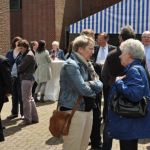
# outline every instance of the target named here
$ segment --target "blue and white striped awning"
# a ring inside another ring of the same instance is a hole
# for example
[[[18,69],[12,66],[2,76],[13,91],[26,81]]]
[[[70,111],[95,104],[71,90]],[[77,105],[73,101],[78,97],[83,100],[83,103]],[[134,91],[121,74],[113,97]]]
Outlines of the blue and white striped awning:
[[[96,32],[95,33],[107,32],[105,33],[115,34],[120,32],[121,27],[125,26],[126,25],[131,25],[134,29],[136,33],[140,34],[144,31],[146,30],[150,30],[150,0],[122,0],[122,1],[116,4],[97,13],[84,19],[79,21],[75,23],[70,25],[69,28],[70,33],[79,33],[84,29],[89,28],[87,29],[92,29]]]

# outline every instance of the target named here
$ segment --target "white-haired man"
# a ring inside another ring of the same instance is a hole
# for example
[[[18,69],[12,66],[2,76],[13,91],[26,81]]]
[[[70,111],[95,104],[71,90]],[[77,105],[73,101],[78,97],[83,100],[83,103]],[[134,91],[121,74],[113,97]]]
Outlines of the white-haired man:
[[[55,60],[55,57],[59,59],[64,60],[65,59],[64,55],[64,51],[59,48],[59,42],[57,41],[53,41],[52,44],[52,49],[50,50],[50,54],[53,60],[54,58]]]
[[[142,35],[142,42],[144,46],[145,50],[145,54],[146,64],[147,69],[149,73],[150,76],[150,31],[144,31]]]

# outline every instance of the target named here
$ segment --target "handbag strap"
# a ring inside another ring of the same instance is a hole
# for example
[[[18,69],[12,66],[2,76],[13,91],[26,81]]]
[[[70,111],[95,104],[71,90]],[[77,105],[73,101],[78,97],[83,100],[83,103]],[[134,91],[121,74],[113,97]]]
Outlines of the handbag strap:
[[[71,114],[70,118],[71,117],[72,118],[74,114],[77,109],[77,108],[81,101],[82,97],[83,96],[79,96],[76,102],[76,103],[72,109]]]
[[[77,109],[77,108],[81,101],[82,97],[83,96],[79,96],[77,99],[77,100],[73,108],[72,109],[71,114],[71,118],[72,118],[74,114]],[[58,111],[59,104],[57,102],[57,109]]]

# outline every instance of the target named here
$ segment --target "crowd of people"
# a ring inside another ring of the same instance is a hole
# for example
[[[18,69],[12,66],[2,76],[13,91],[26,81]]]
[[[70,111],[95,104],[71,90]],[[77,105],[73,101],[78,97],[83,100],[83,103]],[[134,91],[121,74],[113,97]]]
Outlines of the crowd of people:
[[[29,125],[34,123],[38,123],[39,121],[38,115],[35,102],[39,101],[40,102],[44,102],[44,96],[46,83],[50,80],[51,76],[51,62],[55,59],[63,59],[64,61],[64,51],[59,49],[59,42],[55,40],[52,44],[52,48],[51,50],[47,50],[46,47],[46,42],[43,40],[38,41],[40,42],[34,41],[28,42],[27,40],[20,37],[15,37],[12,41],[11,47],[6,54],[6,57],[1,57],[1,64],[0,72],[1,76],[0,80],[1,82],[0,84],[1,88],[0,107],[2,111],[3,102],[4,103],[5,102],[7,97],[11,94],[12,96],[12,106],[11,113],[6,119],[11,121],[11,120],[16,118],[19,117],[19,110],[20,112],[20,116],[23,121],[18,125]],[[3,129],[2,125],[0,120],[0,141],[4,141]],[[52,51],[55,53],[55,58],[53,58]],[[2,64],[8,64],[7,66]],[[38,96],[40,96],[39,100]]]
[[[91,29],[86,29],[81,32],[80,36],[76,38],[72,43],[72,48],[67,55],[67,59],[62,69],[60,76],[60,88],[61,90],[59,102],[60,110],[69,112],[73,107],[78,96],[83,96],[80,106],[74,116],[71,123],[69,135],[63,137],[64,141],[63,148],[65,150],[73,149],[71,150],[86,150],[89,144],[91,145],[91,150],[112,150],[112,140],[117,138],[120,142],[120,150],[138,150],[138,139],[146,138],[150,138],[149,125],[150,115],[149,111],[145,117],[137,118],[128,118],[120,116],[111,110],[111,102],[115,94],[118,93],[126,96],[130,101],[135,102],[140,101],[144,95],[148,98],[148,110],[150,106],[150,101],[149,76],[150,74],[148,69],[149,55],[144,55],[149,52],[150,39],[148,30],[142,34],[142,42],[135,39],[135,33],[131,26],[126,26],[121,29],[119,36],[120,47],[116,47],[107,43],[109,39],[107,33],[99,33],[97,40],[97,45],[92,45],[88,39],[94,39],[94,33]],[[104,99],[104,105],[103,112],[101,115],[101,106],[102,96]],[[104,127],[103,134],[100,129],[103,121]],[[91,125],[91,112],[93,113],[92,126]],[[96,94],[90,95],[92,91],[87,92],[86,90],[91,90]],[[97,87],[99,84],[99,91],[97,91]],[[101,83],[97,84],[99,80]],[[80,125],[81,129],[78,129]],[[100,138],[102,134],[103,138]],[[72,84],[70,85],[70,80]]]
[[[46,84],[51,77],[51,62],[57,58],[65,61],[60,73],[60,91],[58,105],[60,110],[70,112],[74,106],[78,97],[82,96],[82,99],[72,119],[68,135],[63,137],[63,150],[86,150],[89,144],[91,146],[91,150],[112,150],[112,139],[118,139],[120,143],[120,150],[138,150],[138,139],[150,138],[150,112],[147,113],[146,116],[138,118],[130,118],[121,116],[117,114],[112,110],[111,105],[113,98],[115,94],[120,94],[125,96],[132,102],[137,102],[141,100],[143,96],[147,97],[147,106],[150,111],[150,31],[144,31],[141,37],[141,42],[136,39],[136,34],[131,26],[124,26],[121,30],[118,38],[121,45],[117,47],[113,45],[108,44],[109,38],[108,34],[104,33],[98,34],[96,42],[94,30],[88,29],[83,30],[80,35],[71,42],[71,47],[65,57],[64,51],[59,48],[59,41],[53,41],[51,50],[46,50],[46,43],[44,40],[27,42],[28,41],[19,37],[15,37],[12,42],[12,46],[10,51],[5,55],[9,59],[3,58],[5,63],[9,61],[11,68],[11,74],[7,74],[9,79],[11,75],[12,87],[13,88],[6,91],[0,102],[1,110],[5,97],[12,93],[12,106],[11,115],[6,118],[10,120],[18,117],[19,109],[22,120],[21,126],[39,122],[38,114],[36,108],[35,101],[38,101],[38,96],[40,96],[40,101],[44,102],[44,95]],[[3,129],[2,125],[0,123],[0,140],[4,141]],[[3,83],[0,79],[0,84],[7,84],[9,83]],[[104,102],[104,104],[102,108],[102,98]],[[0,66],[0,71],[3,71]],[[102,129],[102,123],[104,127]]]

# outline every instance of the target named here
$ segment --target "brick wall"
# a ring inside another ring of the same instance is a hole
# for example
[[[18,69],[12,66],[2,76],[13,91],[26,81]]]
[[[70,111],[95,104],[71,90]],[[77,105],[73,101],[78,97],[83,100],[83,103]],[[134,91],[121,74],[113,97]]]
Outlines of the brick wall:
[[[23,0],[22,3],[22,33],[23,37],[29,40],[29,41],[34,40],[38,40],[36,41],[42,40],[40,39],[46,40],[47,46],[47,48],[50,48],[51,44],[52,41],[55,40],[55,0]]]
[[[14,37],[14,35],[20,35],[30,41],[33,40],[38,40],[42,39],[46,40],[47,44],[47,48],[51,48],[51,44],[53,40],[57,40],[60,41],[60,46],[62,49],[66,49],[68,44],[69,36],[68,32],[66,32],[69,25],[81,19],[81,17],[84,18],[101,10],[109,6],[118,2],[122,0],[107,0],[105,3],[104,0],[51,0],[22,0],[22,11],[18,12],[13,12],[13,14],[11,14],[11,28],[12,32],[11,37]],[[81,1],[83,6],[82,11],[82,17],[81,14],[81,9],[80,5]],[[18,18],[17,21],[20,21],[20,23],[16,25],[16,19],[14,18]]]
[[[0,0],[0,54],[5,54],[8,49],[9,49],[10,45],[10,17],[9,13],[10,15],[9,10],[9,0]]]
[[[16,11],[11,10],[10,13],[10,23],[11,27],[10,25],[11,35],[11,41],[14,37],[18,36],[22,37],[22,10],[14,10]]]
[[[60,41],[61,34],[63,21],[64,10],[65,4],[65,0],[56,0],[55,3],[55,24],[56,24],[55,28],[56,36],[56,40]]]

